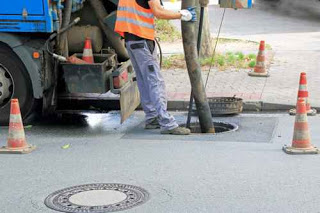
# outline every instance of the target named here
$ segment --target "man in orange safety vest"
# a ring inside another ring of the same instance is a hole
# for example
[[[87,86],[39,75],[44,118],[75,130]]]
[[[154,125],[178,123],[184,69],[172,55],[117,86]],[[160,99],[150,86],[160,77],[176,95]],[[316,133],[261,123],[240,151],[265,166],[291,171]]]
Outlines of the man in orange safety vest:
[[[190,130],[179,126],[173,116],[170,115],[167,111],[167,101],[164,81],[160,71],[160,67],[157,58],[157,53],[155,45],[155,18],[162,19],[180,19],[184,21],[196,21],[196,16],[195,9],[191,8],[177,12],[163,9],[161,0],[119,0],[115,30],[118,33],[125,39],[126,47],[136,74],[137,82],[140,94],[141,104],[146,115],[146,122],[145,129],[154,129],[161,128],[161,134],[187,135],[190,134]]]

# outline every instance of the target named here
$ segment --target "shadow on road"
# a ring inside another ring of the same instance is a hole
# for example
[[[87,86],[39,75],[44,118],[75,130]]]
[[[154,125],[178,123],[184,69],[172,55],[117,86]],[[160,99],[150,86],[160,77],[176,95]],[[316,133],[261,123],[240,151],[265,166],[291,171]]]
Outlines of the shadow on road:
[[[275,14],[288,16],[293,17],[297,17],[306,20],[315,21],[319,21],[320,19],[320,1],[318,0],[302,0],[304,1],[298,0],[261,0],[256,3],[256,8],[262,10],[267,10],[274,13]]]

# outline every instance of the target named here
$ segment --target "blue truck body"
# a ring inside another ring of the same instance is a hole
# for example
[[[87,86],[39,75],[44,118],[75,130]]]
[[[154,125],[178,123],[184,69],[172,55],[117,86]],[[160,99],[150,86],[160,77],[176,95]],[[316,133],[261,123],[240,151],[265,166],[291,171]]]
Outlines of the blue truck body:
[[[99,26],[100,22],[97,17],[92,17],[92,12],[90,7],[91,1],[86,4],[85,0],[12,0],[1,2],[0,13],[0,84],[5,86],[0,86],[0,125],[6,125],[10,117],[10,99],[15,98],[19,99],[23,119],[27,118],[35,112],[44,115],[60,112],[75,112],[95,109],[104,111],[116,109],[120,109],[122,123],[133,112],[140,102],[135,75],[130,60],[126,58],[119,62],[117,58],[118,54],[116,49],[125,48],[119,40],[120,47],[116,45],[115,50],[109,48],[113,45],[104,44],[100,46],[95,55],[95,63],[83,65],[70,62],[64,63],[60,61],[70,60],[68,56],[82,52],[82,50],[72,50],[72,47],[78,47],[84,42],[86,34],[91,34],[91,40],[102,44],[105,39]],[[116,10],[117,0],[97,1],[101,6],[111,10]],[[75,28],[73,33],[71,24],[62,28],[61,23],[69,20],[71,16],[71,20],[82,20]],[[121,80],[122,72],[130,77],[125,80]],[[69,46],[64,46],[63,39],[67,39]],[[118,37],[111,29],[108,34]],[[109,91],[115,94],[111,96],[105,95]],[[82,72],[72,72],[82,67]],[[69,79],[83,79],[80,81],[73,81]],[[62,33],[69,29],[68,35]],[[82,13],[74,13],[81,9]],[[111,43],[116,41],[108,38]],[[68,66],[73,69],[67,71]],[[118,82],[117,86],[112,82]],[[105,52],[101,53],[103,48]],[[92,77],[103,76],[98,78]]]
[[[4,1],[1,3],[2,5],[0,9],[0,13],[2,14],[17,15],[21,15],[23,10],[23,9],[27,9],[28,13],[28,14],[33,15],[39,16],[44,14],[45,10],[45,8],[44,8],[47,1],[45,2],[42,1],[44,0],[12,0],[8,1]]]
[[[26,42],[28,41],[38,39],[33,37],[33,33],[45,33],[49,35],[57,30],[59,26],[57,10],[54,10],[48,0],[11,0],[9,1],[2,1],[0,9],[0,42],[1,42],[11,47],[14,52],[18,55],[26,67],[32,82],[34,97],[37,98],[42,98],[42,89],[40,75],[41,77],[41,66],[39,60],[35,60],[31,57],[31,53],[36,50]],[[80,9],[84,0],[73,0],[73,11]],[[61,0],[52,0],[58,8],[56,9],[64,9],[61,5]],[[38,41],[43,43],[43,39]]]
[[[58,25],[57,18],[57,14],[50,8],[48,0],[11,0],[9,1],[2,1],[0,9],[0,32],[27,32],[48,33],[52,32],[56,30]]]

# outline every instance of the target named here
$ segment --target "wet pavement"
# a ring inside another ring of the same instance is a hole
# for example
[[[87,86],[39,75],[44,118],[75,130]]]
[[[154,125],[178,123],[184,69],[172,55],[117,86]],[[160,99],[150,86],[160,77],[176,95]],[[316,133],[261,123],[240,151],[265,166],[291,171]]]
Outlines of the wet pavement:
[[[281,149],[284,144],[290,145],[292,140],[294,117],[284,114],[243,114],[238,116],[215,118],[215,121],[233,122],[239,125],[238,131],[207,137],[200,137],[196,135],[180,137],[174,136],[163,137],[156,131],[142,131],[143,113],[138,112],[121,126],[118,122],[120,118],[117,112],[106,114],[93,114],[83,119],[73,118],[53,122],[40,123],[26,129],[28,143],[37,145],[37,149],[28,155],[0,155],[0,197],[1,213],[41,213],[56,212],[44,206],[44,199],[50,194],[60,189],[83,184],[98,183],[118,183],[135,185],[146,189],[150,195],[150,200],[142,205],[123,212],[160,212],[209,212],[319,212],[317,207],[320,200],[318,193],[320,188],[318,163],[320,155],[291,156],[284,153]],[[320,127],[319,116],[309,118],[312,142],[320,147]],[[7,128],[0,127],[0,142],[4,145],[7,135]],[[185,121],[185,113],[173,113],[180,122]],[[61,148],[67,144],[71,145],[67,148]]]

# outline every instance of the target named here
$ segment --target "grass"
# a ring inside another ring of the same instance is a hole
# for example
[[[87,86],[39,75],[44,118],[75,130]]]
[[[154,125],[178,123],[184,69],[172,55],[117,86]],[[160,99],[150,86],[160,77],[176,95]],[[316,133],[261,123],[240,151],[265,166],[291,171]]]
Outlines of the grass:
[[[175,26],[169,21],[168,20],[156,19],[155,23],[156,27],[157,37],[160,38],[160,41],[165,42],[173,42],[182,39],[181,33],[177,30]],[[237,39],[229,38],[219,38],[219,44],[238,43],[238,42],[255,44],[259,45],[259,42],[252,41],[248,40]],[[271,46],[270,44],[266,44],[266,50],[272,50]],[[213,45],[217,42],[217,38],[212,38],[211,40]]]
[[[256,54],[251,54],[245,55],[244,53],[237,51],[239,52],[216,53],[215,58],[209,57],[200,59],[201,66],[210,66],[218,68],[220,70],[224,70],[230,68],[240,69],[244,69],[253,68],[256,63]],[[170,21],[166,20],[156,20],[156,25],[157,37],[159,37],[161,42],[174,42],[181,39],[181,34],[174,26]],[[163,65],[162,65],[164,69],[181,68],[186,68],[185,58],[183,54],[173,55],[163,58]],[[239,43],[243,43],[254,44],[259,45],[259,42],[251,41],[247,41],[240,39],[219,38],[219,44]],[[266,49],[270,50],[272,49],[270,45],[266,43]],[[213,46],[216,42],[217,38],[212,38]]]
[[[256,61],[250,61],[248,65],[250,68],[254,68],[255,64],[256,66]]]
[[[157,18],[156,23],[156,27],[157,37],[160,38],[160,41],[165,42],[171,42],[181,39],[181,33],[167,20],[158,20]]]
[[[184,55],[182,54],[178,54],[180,55],[172,55],[168,57],[164,57],[163,60],[163,65],[162,63],[163,68],[167,69],[175,67],[177,68],[181,68],[185,67],[185,62]]]
[[[245,55],[244,53],[240,52],[229,52],[225,53],[216,53],[215,57],[211,57],[205,58],[200,59],[200,63],[202,67],[205,67],[210,66],[218,68],[218,70],[225,70],[229,68],[242,69],[246,69],[254,67],[256,63],[256,56],[255,54],[251,54]],[[164,57],[163,62],[163,68],[167,69],[180,68],[185,68],[186,66],[184,57],[183,53],[178,55],[172,55],[168,57]]]

